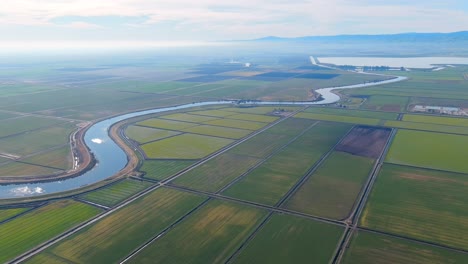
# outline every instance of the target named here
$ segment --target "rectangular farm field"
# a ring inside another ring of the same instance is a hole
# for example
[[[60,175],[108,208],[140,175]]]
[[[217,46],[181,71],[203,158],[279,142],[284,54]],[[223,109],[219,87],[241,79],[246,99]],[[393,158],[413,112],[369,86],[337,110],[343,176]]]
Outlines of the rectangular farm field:
[[[119,203],[137,193],[151,186],[151,183],[147,182],[127,179],[126,180],[120,181],[109,186],[95,191],[90,192],[84,195],[80,196],[82,199],[99,204],[106,206],[113,206]]]
[[[236,250],[266,215],[266,211],[243,205],[225,202],[217,200],[213,200],[198,210],[159,239],[153,242],[128,262],[133,263],[224,263]]]
[[[278,117],[272,116],[261,115],[253,114],[248,114],[242,113],[244,114],[238,114],[230,116],[228,117],[231,119],[236,119],[250,121],[258,122],[269,123],[274,121],[278,119]]]
[[[232,119],[224,118],[225,119],[221,119],[205,122],[205,124],[209,125],[227,127],[243,129],[250,130],[257,130],[262,128],[267,125],[265,123],[249,121]]]
[[[468,136],[446,134],[407,130],[399,130],[396,135],[391,146],[385,161],[398,164],[422,167],[457,172],[468,173],[468,163],[462,157],[466,152],[466,146],[468,146]]]
[[[272,157],[260,166],[253,170],[238,182],[223,192],[225,195],[266,204],[273,205],[277,203],[287,192],[294,184],[298,180],[337,142],[349,129],[349,125],[324,123],[320,123],[308,131],[277,154]]]
[[[78,263],[115,263],[120,261],[128,255],[139,246],[158,234],[167,227],[199,205],[206,199],[205,197],[177,191],[169,189],[159,189],[140,198],[90,226],[50,247],[44,251],[32,258],[32,263],[36,260],[48,260],[47,262],[58,258],[62,261]]]
[[[248,171],[253,166],[260,161],[260,159],[252,157],[228,153],[224,153],[216,157],[190,171],[173,181],[174,184],[200,190],[214,192],[218,190],[229,183],[237,177]]]
[[[445,125],[454,126],[462,126],[467,127],[468,125],[468,120],[467,118],[447,117],[433,116],[423,115],[409,114],[405,114],[403,118],[403,121],[413,122],[424,123],[428,123]]]
[[[373,118],[369,118],[353,116],[336,115],[324,114],[319,114],[306,112],[302,112],[295,115],[296,118],[304,118],[317,120],[321,120],[337,122],[349,123],[367,125],[378,125],[380,121],[380,119]]]
[[[464,174],[460,174],[387,164],[383,166],[374,186],[360,220],[360,225],[369,228],[436,243],[467,250],[468,246],[468,209],[466,205],[468,201],[468,177]]]
[[[334,151],[318,169],[293,195],[286,203],[286,207],[289,209],[313,215],[342,220],[348,217],[362,187],[370,172],[373,164],[375,160],[370,158],[358,156],[338,151]]]
[[[144,177],[147,178],[157,180],[163,180],[186,168],[191,165],[196,161],[194,160],[144,160],[142,167],[138,170],[145,173]]]
[[[21,213],[26,212],[24,211],[31,209],[29,208],[8,208],[6,209],[0,209],[0,222],[4,221]]]
[[[238,139],[242,138],[253,132],[250,130],[248,130],[233,128],[215,126],[205,125],[201,125],[199,126],[192,127],[185,129],[184,128],[184,132],[188,132],[190,133],[206,135],[232,139]]]
[[[409,263],[418,264],[458,263],[468,263],[468,254],[461,253],[433,246],[421,244],[401,239],[363,231],[358,231],[352,238],[351,243],[344,256],[343,263],[349,263],[372,264],[376,263],[403,264]]]
[[[137,125],[142,126],[158,128],[162,129],[175,130],[179,130],[187,128],[198,125],[198,124],[188,122],[184,122],[164,119],[152,118],[153,119],[148,119],[137,123]]]
[[[159,118],[169,119],[179,121],[187,122],[200,123],[213,120],[218,119],[217,117],[213,117],[200,115],[197,115],[189,113],[175,113],[177,114],[173,114],[162,116]]]
[[[148,158],[155,159],[200,159],[212,153],[233,142],[233,140],[192,134],[184,134],[145,144],[141,146],[142,150],[144,151]]]
[[[357,110],[338,108],[326,107],[310,107],[304,112],[320,114],[338,115],[351,116],[367,118],[383,119],[390,120],[396,120],[398,116],[398,114],[396,113],[382,112],[371,111]]]
[[[183,132],[179,132],[167,130],[152,128],[140,126],[129,126],[126,130],[125,132],[128,137],[142,144],[149,142],[181,134]]]
[[[93,206],[69,200],[57,201],[31,211],[13,220],[0,225],[0,232],[1,236],[0,243],[0,262],[6,262],[27,251],[79,224],[98,214],[100,210]]]
[[[363,108],[367,109],[392,112],[397,112],[404,111],[408,103],[409,99],[408,97],[399,96],[385,95],[371,95],[366,101],[364,105],[363,104]]]
[[[274,214],[268,221],[259,231],[252,240],[248,242],[246,246],[234,260],[234,263],[250,263],[254,264],[259,263],[326,263],[330,261],[344,229],[338,226],[327,224],[306,219],[286,215]]]

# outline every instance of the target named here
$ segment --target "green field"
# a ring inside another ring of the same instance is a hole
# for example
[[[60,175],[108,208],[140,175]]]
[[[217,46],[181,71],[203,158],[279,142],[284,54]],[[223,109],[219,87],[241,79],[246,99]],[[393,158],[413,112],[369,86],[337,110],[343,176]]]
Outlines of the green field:
[[[163,180],[167,178],[187,167],[193,164],[196,161],[187,160],[189,161],[181,160],[145,160],[142,167],[139,170],[145,173],[144,177],[156,180]]]
[[[302,112],[295,115],[296,118],[304,118],[316,120],[320,120],[337,122],[350,123],[366,125],[378,125],[381,121],[378,119],[353,116],[336,115],[324,114],[319,114],[306,112]]]
[[[243,155],[247,155],[261,158],[269,155],[279,147],[283,146],[289,141],[316,122],[308,119],[302,119],[290,118],[283,121],[239,145],[230,150],[229,152]]]
[[[48,204],[25,214],[18,218],[0,225],[0,232],[1,236],[0,243],[0,262],[5,262],[27,251],[73,227],[86,220],[98,214],[101,211],[95,207],[81,203],[69,200],[63,200]]]
[[[236,119],[250,121],[259,122],[270,123],[278,119],[278,117],[262,115],[250,114],[242,113],[244,114],[238,114],[230,116],[228,117],[231,119]]]
[[[343,231],[342,227],[327,224],[290,216],[278,214],[274,214],[265,225],[246,246],[234,260],[234,263],[272,263],[328,263],[331,259]]]
[[[227,127],[243,129],[250,130],[257,130],[267,125],[265,123],[249,121],[232,119],[223,118],[225,119],[221,119],[205,122],[205,124],[217,126]]]
[[[4,165],[0,166],[0,177],[5,176],[14,176],[37,175],[45,175],[52,174],[58,171],[61,171],[61,169],[56,169],[44,167],[40,166],[17,162],[12,162]]]
[[[413,122],[424,123],[438,124],[452,126],[462,126],[467,127],[468,125],[468,119],[466,118],[447,117],[433,116],[423,115],[409,114],[405,114],[403,117],[403,121]]]
[[[110,207],[115,205],[121,202],[135,194],[151,186],[151,183],[147,182],[127,179],[126,180],[120,181],[107,187],[94,191],[87,193],[84,195],[80,196],[80,198],[85,200],[106,206]]]
[[[259,223],[267,212],[251,207],[215,200],[210,202],[161,238],[153,243],[137,254],[134,258],[130,259],[130,263],[224,263],[229,256],[231,256],[240,244]]]
[[[191,134],[183,134],[177,136],[157,141],[142,145],[141,148],[149,158],[156,159],[199,159],[212,153],[233,142],[232,140],[223,138],[213,137]]]
[[[153,119],[148,119],[137,123],[137,125],[142,126],[158,128],[162,129],[175,130],[179,130],[187,128],[198,125],[199,124],[193,123],[176,121],[172,120],[161,119],[155,118],[151,118]]]
[[[0,209],[0,222],[4,221],[25,211],[31,209],[29,208],[12,208],[10,209]]]
[[[32,259],[33,264],[36,258],[43,261],[45,258],[46,262],[59,260],[68,262],[83,263],[112,263],[117,262],[129,254],[140,245],[147,241],[198,205],[206,198],[203,197],[168,189],[159,189],[139,199],[72,236],[62,241],[47,249]]]
[[[146,127],[138,126],[129,126],[125,131],[126,135],[132,139],[138,142],[143,144],[148,142],[166,138],[172,136],[178,135],[182,133],[180,132],[172,131],[160,129]]]
[[[408,97],[399,96],[385,95],[371,95],[366,101],[363,106],[363,108],[371,110],[388,111],[396,112],[405,111],[406,106],[408,103]]]
[[[4,152],[21,156],[31,154],[62,145],[68,145],[69,139],[68,135],[78,128],[72,123],[67,123],[54,126],[40,130],[8,137],[0,140],[0,152]]]
[[[214,120],[219,118],[206,116],[192,114],[188,113],[179,113],[167,115],[160,117],[161,118],[174,120],[179,121],[189,122],[196,123],[202,123],[204,122]]]
[[[468,177],[464,174],[449,173],[394,165],[384,165],[378,177],[360,220],[361,226],[393,233],[463,249],[468,249],[468,211],[466,205],[468,201]]]
[[[224,108],[223,111],[231,111],[240,113],[259,114],[267,114],[274,111],[278,109],[282,109],[285,111],[292,112],[297,110],[303,106],[283,106],[281,105],[276,107],[269,106],[265,107],[258,106],[252,107],[244,107],[228,108]]]
[[[287,192],[294,184],[299,179],[321,158],[350,128],[349,125],[325,123],[320,123],[311,129],[285,148],[248,174],[238,182],[222,193],[226,195],[241,199],[272,205],[276,204]]]
[[[257,158],[228,153],[224,153],[214,158],[192,170],[186,173],[182,176],[173,181],[174,184],[205,191],[215,192],[236,178],[244,173],[261,160]]]
[[[346,218],[349,214],[361,189],[371,170],[374,160],[369,158],[354,155],[342,152],[334,151],[318,169],[293,195],[287,202],[285,206],[289,209],[319,216],[341,220]]]
[[[49,118],[36,117],[30,116],[21,116],[21,117],[3,120],[0,124],[0,138],[3,137],[36,129],[46,127],[60,123],[63,123],[63,121]]]
[[[406,129],[417,130],[430,131],[444,133],[461,134],[468,135],[468,127],[452,126],[444,125],[440,124],[420,123],[401,121],[386,121],[384,124],[385,126],[390,127],[401,128]]]
[[[384,236],[363,231],[358,231],[353,237],[350,246],[347,250],[342,262],[347,263],[374,264],[404,264],[408,263],[419,264],[430,264],[449,263],[453,264],[460,263],[468,263],[468,254],[461,253],[408,241],[392,237]]]
[[[191,114],[196,115],[208,116],[215,117],[226,117],[237,114],[232,112],[220,110],[205,110],[203,111],[197,111],[191,112]]]
[[[53,167],[59,169],[66,170],[72,166],[71,147],[67,145],[60,148],[54,149],[48,151],[42,152],[38,154],[22,160],[22,162],[30,163],[35,164]]]
[[[438,133],[404,130],[399,130],[396,135],[387,155],[386,162],[430,168],[458,172],[468,172],[468,165],[460,156],[464,155],[468,141],[468,136],[454,135]]]
[[[398,115],[397,113],[382,112],[370,111],[356,110],[339,108],[323,107],[310,107],[304,112],[311,113],[320,114],[333,115],[348,116],[368,118],[378,119],[395,120],[397,119]]]
[[[253,132],[249,130],[248,130],[233,128],[215,126],[205,125],[199,125],[201,126],[196,126],[185,129],[182,131],[186,132],[205,135],[212,136],[227,138],[232,139],[238,139],[242,138],[251,133]]]

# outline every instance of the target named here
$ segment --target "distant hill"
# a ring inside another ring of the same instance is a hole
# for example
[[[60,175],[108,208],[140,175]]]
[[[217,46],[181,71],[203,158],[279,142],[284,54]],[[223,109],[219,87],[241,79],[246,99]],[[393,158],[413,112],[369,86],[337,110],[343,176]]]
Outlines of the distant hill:
[[[468,31],[459,31],[461,32],[445,33],[408,33],[394,34],[372,35],[346,35],[324,36],[308,36],[292,38],[285,38],[273,36],[264,37],[259,39],[247,40],[253,42],[348,42],[352,43],[363,42],[449,42],[468,41]]]

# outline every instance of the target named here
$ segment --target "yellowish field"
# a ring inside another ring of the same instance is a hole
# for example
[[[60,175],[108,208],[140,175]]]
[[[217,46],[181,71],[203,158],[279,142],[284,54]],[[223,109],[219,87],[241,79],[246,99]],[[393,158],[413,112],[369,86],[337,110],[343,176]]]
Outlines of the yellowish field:
[[[148,119],[141,122],[138,122],[137,125],[152,127],[164,129],[175,130],[179,130],[198,125],[198,124],[193,123],[176,121],[172,120],[160,119],[154,118],[152,119]]]
[[[215,126],[205,125],[201,125],[199,126],[191,127],[183,130],[183,131],[191,133],[201,134],[211,136],[221,137],[235,139],[239,139],[253,132],[249,130],[248,130],[233,128]]]
[[[266,124],[264,123],[248,121],[242,120],[228,119],[224,118],[226,119],[220,119],[212,121],[205,122],[205,124],[209,124],[210,125],[227,127],[244,129],[251,130],[257,130],[265,126]]]
[[[183,134],[177,136],[157,141],[142,145],[141,148],[149,158],[158,159],[199,159],[233,142],[232,140],[228,139],[190,134]]]

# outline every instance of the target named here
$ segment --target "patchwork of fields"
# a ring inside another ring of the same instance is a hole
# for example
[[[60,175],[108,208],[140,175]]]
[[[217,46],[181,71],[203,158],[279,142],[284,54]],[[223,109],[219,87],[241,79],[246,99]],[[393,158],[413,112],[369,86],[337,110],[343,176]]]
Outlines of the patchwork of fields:
[[[354,109],[347,109],[341,105],[301,107],[288,106],[266,107],[214,106],[196,108],[164,114],[156,114],[130,120],[121,127],[128,143],[141,159],[136,172],[102,184],[99,188],[69,194],[58,199],[0,207],[0,262],[7,262],[45,243],[45,247],[26,258],[26,263],[251,263],[468,263],[468,166],[464,160],[468,143],[468,118],[460,117],[409,113],[410,105],[426,103],[449,103],[458,107],[467,106],[466,81],[460,77],[461,66],[430,74],[417,71],[403,73],[412,77],[408,82],[344,91],[343,94],[362,99]],[[19,99],[0,107],[0,118],[3,122],[0,138],[0,175],[50,174],[69,169],[70,147],[62,135],[72,133],[80,122],[142,107],[157,107],[173,103],[172,98],[183,98],[189,102],[207,98],[308,99],[311,85],[338,85],[357,81],[359,76],[351,72],[297,67],[290,71],[239,68],[235,64],[191,66],[182,74],[166,73],[175,82],[145,80],[130,84],[121,80],[107,80],[99,93],[110,94],[110,104],[99,107],[93,97],[85,111],[74,98],[78,93],[62,88],[57,90],[64,98],[64,102],[56,102],[39,93],[36,101]],[[444,96],[432,85],[435,80],[448,88]],[[11,112],[19,110],[38,114],[25,116]],[[27,94],[27,87],[8,92]],[[83,90],[97,88],[89,82]],[[50,108],[43,108],[44,101],[50,102]],[[42,87],[46,95],[51,88]],[[376,76],[365,76],[367,82]]]

